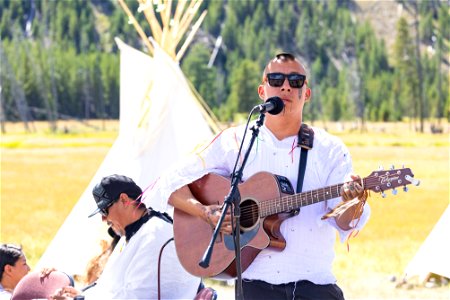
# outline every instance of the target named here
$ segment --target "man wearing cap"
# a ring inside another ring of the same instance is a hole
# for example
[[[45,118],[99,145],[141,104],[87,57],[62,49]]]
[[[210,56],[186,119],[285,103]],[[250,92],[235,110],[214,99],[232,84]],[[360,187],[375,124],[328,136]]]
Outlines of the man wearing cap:
[[[86,299],[194,299],[201,279],[194,277],[185,271],[177,259],[174,243],[167,244],[162,253],[161,258],[160,276],[158,276],[158,260],[161,248],[173,235],[170,217],[146,207],[140,200],[142,195],[142,190],[132,179],[121,175],[112,175],[103,178],[93,189],[93,195],[98,208],[89,217],[100,213],[103,221],[106,221],[121,238],[110,257],[96,285],[83,293]],[[53,299],[63,299],[72,298],[82,293],[76,289],[68,286],[55,292]],[[160,288],[160,295],[158,295],[158,284]]]

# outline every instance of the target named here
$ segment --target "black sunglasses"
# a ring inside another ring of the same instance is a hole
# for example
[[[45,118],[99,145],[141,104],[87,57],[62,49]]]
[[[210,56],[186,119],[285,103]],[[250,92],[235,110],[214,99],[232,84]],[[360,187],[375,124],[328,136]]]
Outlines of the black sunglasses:
[[[306,79],[306,76],[301,74],[294,74],[272,73],[268,73],[267,76],[267,80],[270,86],[275,87],[281,87],[287,77],[289,84],[291,88],[302,88],[305,83]]]
[[[106,207],[100,210],[99,212],[103,217],[107,217],[109,213],[109,208],[117,201],[114,201],[112,202]]]

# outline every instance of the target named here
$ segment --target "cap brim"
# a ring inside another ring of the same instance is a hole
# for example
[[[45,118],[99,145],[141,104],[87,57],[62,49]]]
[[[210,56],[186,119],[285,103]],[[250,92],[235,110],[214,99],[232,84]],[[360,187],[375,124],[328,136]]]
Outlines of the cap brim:
[[[89,218],[95,215],[100,212],[101,208],[98,208],[87,217]]]

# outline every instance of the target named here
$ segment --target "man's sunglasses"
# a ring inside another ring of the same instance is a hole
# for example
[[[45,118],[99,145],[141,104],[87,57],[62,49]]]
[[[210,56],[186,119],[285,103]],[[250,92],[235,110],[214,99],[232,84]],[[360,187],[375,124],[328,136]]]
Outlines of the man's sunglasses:
[[[100,210],[99,212],[102,216],[106,218],[107,217],[109,213],[109,208],[117,201],[114,201],[112,202],[106,207]]]
[[[268,73],[267,76],[267,80],[270,86],[275,87],[281,87],[287,77],[289,84],[291,88],[302,88],[305,83],[306,79],[306,76],[301,74],[293,74],[273,73]]]

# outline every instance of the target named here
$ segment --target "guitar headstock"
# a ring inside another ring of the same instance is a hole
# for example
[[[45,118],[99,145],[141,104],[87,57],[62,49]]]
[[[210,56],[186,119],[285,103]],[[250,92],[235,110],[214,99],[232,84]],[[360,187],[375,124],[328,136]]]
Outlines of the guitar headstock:
[[[364,178],[364,188],[368,190],[372,190],[373,192],[382,193],[383,197],[385,197],[384,191],[388,190],[393,189],[393,194],[396,194],[397,192],[395,188],[403,186],[404,191],[408,191],[407,185],[412,184],[416,186],[420,185],[420,180],[414,179],[414,175],[410,168],[394,169],[393,168],[389,170],[383,170],[373,171],[368,177]]]

